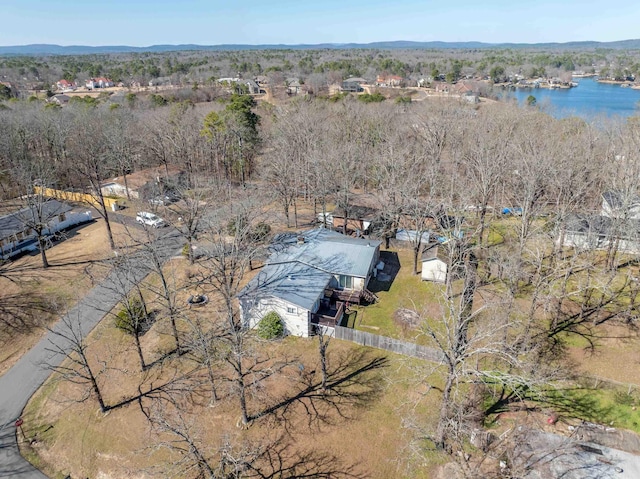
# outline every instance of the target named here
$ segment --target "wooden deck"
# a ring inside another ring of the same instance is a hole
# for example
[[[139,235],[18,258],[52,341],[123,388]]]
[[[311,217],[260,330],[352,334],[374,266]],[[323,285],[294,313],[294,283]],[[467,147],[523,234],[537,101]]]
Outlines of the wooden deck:
[[[336,327],[334,326],[339,325],[342,320],[344,313],[344,302],[336,302],[335,309],[331,308],[325,309],[321,309],[316,313],[311,313],[311,323],[313,324],[331,327]]]

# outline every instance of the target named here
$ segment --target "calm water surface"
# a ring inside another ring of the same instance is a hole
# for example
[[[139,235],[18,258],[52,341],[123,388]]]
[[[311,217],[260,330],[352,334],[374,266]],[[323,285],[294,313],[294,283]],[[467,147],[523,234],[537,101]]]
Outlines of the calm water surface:
[[[599,116],[618,117],[627,118],[631,116],[640,116],[640,90],[635,90],[629,87],[625,88],[618,85],[599,83],[594,78],[577,78],[573,80],[580,86],[569,89],[519,89],[509,92],[508,96],[517,99],[520,104],[524,105],[528,96],[533,95],[536,99],[539,106],[555,117],[561,118],[576,116],[589,120],[594,120]]]

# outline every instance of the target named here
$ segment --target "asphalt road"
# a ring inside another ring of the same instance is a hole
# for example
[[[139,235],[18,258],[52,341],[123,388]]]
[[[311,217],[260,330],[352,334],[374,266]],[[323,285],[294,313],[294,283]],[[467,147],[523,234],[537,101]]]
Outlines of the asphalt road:
[[[66,356],[52,352],[52,343],[67,349],[62,339],[50,331],[8,371],[0,379],[0,477],[9,477],[19,479],[42,479],[47,477],[21,457],[18,448],[15,421],[19,418],[29,399],[51,374],[51,370],[47,365],[59,365]],[[118,289],[122,289],[122,270],[117,264],[107,278],[91,290],[82,300],[67,313],[68,318],[81,325],[82,334],[86,336],[121,299]],[[184,241],[172,227],[157,230],[158,238],[155,245],[163,261],[179,253]],[[126,275],[127,281],[126,285],[129,289],[148,274],[145,257],[139,255],[133,258],[131,272]],[[61,331],[66,327],[63,321],[59,321],[52,329]],[[21,426],[28,437],[30,425],[27,421]]]

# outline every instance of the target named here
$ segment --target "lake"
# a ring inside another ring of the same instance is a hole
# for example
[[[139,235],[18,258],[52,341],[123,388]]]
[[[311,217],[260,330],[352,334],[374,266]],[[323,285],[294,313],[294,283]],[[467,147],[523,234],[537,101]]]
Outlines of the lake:
[[[525,105],[528,96],[532,95],[537,99],[537,104],[554,117],[561,118],[576,116],[592,121],[597,116],[605,115],[609,117],[617,116],[623,118],[627,118],[631,116],[640,116],[640,90],[635,90],[629,87],[624,88],[618,85],[599,83],[593,78],[575,78],[575,82],[579,83],[578,87],[567,89],[520,89],[509,91],[506,95],[512,98],[516,98],[521,105]]]

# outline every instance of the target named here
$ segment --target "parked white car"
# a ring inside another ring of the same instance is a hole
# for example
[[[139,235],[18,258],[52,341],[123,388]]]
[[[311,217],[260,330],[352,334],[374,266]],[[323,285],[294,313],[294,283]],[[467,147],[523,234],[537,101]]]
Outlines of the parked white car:
[[[163,219],[156,215],[152,213],[148,212],[138,212],[136,216],[136,221],[141,224],[157,228],[166,226],[167,224]]]

